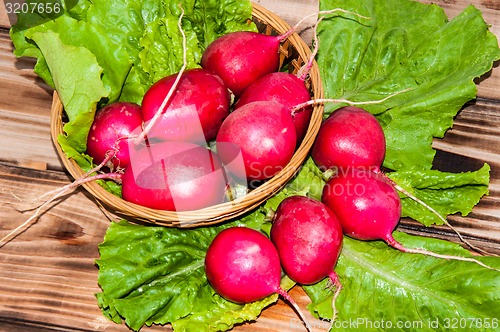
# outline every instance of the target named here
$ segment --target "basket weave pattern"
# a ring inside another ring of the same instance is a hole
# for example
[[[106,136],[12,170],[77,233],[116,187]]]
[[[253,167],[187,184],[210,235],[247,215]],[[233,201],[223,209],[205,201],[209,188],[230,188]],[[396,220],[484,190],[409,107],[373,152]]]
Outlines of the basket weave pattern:
[[[128,202],[108,192],[95,182],[90,182],[83,185],[87,191],[111,212],[122,217],[130,217],[152,224],[175,227],[191,227],[216,224],[238,216],[255,208],[281,189],[297,172],[307,156],[321,125],[323,113],[323,106],[319,105],[314,107],[307,133],[286,167],[273,177],[244,196],[229,202],[193,211],[187,211],[177,212],[151,209]],[[311,54],[309,47],[297,34],[293,34],[280,46],[280,66],[287,65],[290,72],[295,74],[307,61]],[[68,159],[57,142],[57,137],[63,133],[63,107],[57,93],[55,91],[51,111],[51,135],[59,155],[68,172],[76,179],[84,176],[84,172],[73,159]],[[254,3],[253,6],[253,20],[261,33],[269,34],[281,34],[289,30],[290,26],[275,14]],[[314,63],[306,83],[314,99],[323,98],[323,90],[317,65]]]

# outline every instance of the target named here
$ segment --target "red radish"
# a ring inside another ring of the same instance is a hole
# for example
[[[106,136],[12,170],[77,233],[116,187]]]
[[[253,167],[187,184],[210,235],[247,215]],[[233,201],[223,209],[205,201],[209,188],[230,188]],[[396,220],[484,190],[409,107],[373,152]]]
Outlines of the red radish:
[[[326,182],[322,195],[322,202],[332,209],[340,222],[345,235],[360,240],[382,240],[394,248],[404,252],[422,254],[439,258],[450,259],[473,262],[487,268],[497,270],[475,259],[466,257],[443,255],[417,248],[406,248],[394,238],[392,234],[401,217],[401,202],[397,192],[388,178],[382,173],[360,168],[352,168],[340,171]]]
[[[294,307],[305,322],[299,308],[284,289],[280,288],[281,270],[278,253],[272,242],[263,234],[256,230],[245,227],[231,227],[222,231],[214,238],[207,251],[205,259],[205,268],[207,279],[218,294],[230,301],[238,303],[247,303],[257,301],[276,293],[282,296]]]
[[[308,285],[317,283],[326,277],[330,279],[331,284],[337,288],[333,299],[334,317],[336,316],[335,301],[342,287],[338,277],[334,270],[336,264],[341,251],[343,236],[341,225],[333,211],[321,202],[304,196],[290,196],[283,200],[278,207],[274,215],[270,235],[271,239],[278,251],[282,267],[288,276],[293,280],[301,284]]]
[[[216,139],[217,151],[224,165],[228,165],[234,159],[235,149],[241,151],[244,163],[244,169],[230,170],[241,178],[245,177],[251,180],[264,180],[272,177],[284,168],[292,157],[296,146],[296,134],[293,120],[288,109],[282,105],[275,102],[254,102],[243,106],[231,113],[222,124]]]
[[[395,241],[392,237],[392,232],[396,227],[401,216],[401,203],[398,194],[382,173],[378,173],[363,169],[350,168],[339,172],[328,180],[323,190],[322,201],[334,211],[341,223],[344,234],[360,240],[383,240],[391,244]]]
[[[247,87],[258,78],[266,74],[277,71],[279,67],[279,46],[284,37],[264,35],[260,33],[244,31],[239,31],[226,34],[218,38],[207,46],[203,54],[201,60],[201,66],[216,73],[220,77],[235,96],[239,96],[243,91]]]
[[[132,163],[125,171],[122,178],[123,187],[122,191],[123,199],[140,205],[160,210],[181,211],[194,210],[222,203],[225,197],[226,181],[224,171],[217,155],[205,147],[183,142],[159,142],[138,150],[132,157]]]
[[[202,67],[213,71],[220,76],[226,85],[233,93],[237,97],[253,82],[264,75],[278,71],[279,67],[279,48],[281,43],[295,33],[303,22],[311,16],[316,16],[320,14],[331,14],[337,12],[355,15],[362,18],[370,19],[364,16],[338,8],[335,9],[313,13],[304,17],[286,32],[280,35],[267,35],[254,32],[245,31],[241,31],[229,33],[218,38],[208,45],[202,56],[201,63]]]
[[[259,101],[272,101],[280,103],[292,110],[292,107],[310,100],[311,96],[305,85],[304,80],[293,74],[285,72],[275,72],[263,76],[246,88],[237,101],[235,105],[235,109],[252,102]],[[306,134],[312,113],[312,106],[307,106],[299,112],[292,114],[293,119],[297,135],[297,144],[301,141]]]
[[[106,158],[108,153],[115,154],[111,158],[109,168],[125,168],[129,165],[130,158],[127,141],[131,134],[141,128],[143,123],[140,106],[134,103],[124,102],[114,102],[97,111],[87,139],[87,154],[92,157],[96,164],[102,163]]]
[[[220,126],[229,113],[230,101],[229,92],[220,78],[208,70],[198,68],[184,71],[177,85],[161,116],[148,133],[148,138],[158,138],[162,140],[188,141],[199,143],[207,142],[214,139]],[[158,81],[149,88],[142,101],[142,113],[145,123],[151,120],[159,110],[164,100],[176,81],[178,74],[173,74]]]
[[[360,108],[353,106],[347,106],[334,111],[327,120],[322,123],[311,152],[312,157],[319,168],[323,171],[334,168],[342,168],[347,169],[353,167],[361,167],[375,170],[379,170],[385,156],[386,146],[386,142],[383,130],[377,119],[370,113]]]
[[[306,64],[300,69],[296,75],[286,72],[274,72],[263,76],[252,83],[244,90],[235,104],[235,109],[254,101],[274,101],[282,104],[290,109],[295,125],[297,136],[297,145],[299,145],[307,131],[312,114],[312,105],[308,105],[300,109],[300,111],[292,109],[296,106],[302,104],[311,99],[311,95],[305,84],[305,81],[312,67],[316,55],[319,49],[319,45],[316,31],[318,24],[322,21],[322,17],[317,20],[313,28],[313,32],[314,40],[313,39],[314,48],[312,53]]]
[[[291,279],[302,284],[313,284],[332,274],[341,250],[343,234],[341,226],[335,214],[326,205],[319,201],[303,196],[291,196],[282,201],[278,207],[273,218],[273,223],[270,235],[272,241],[277,248],[283,268]]]

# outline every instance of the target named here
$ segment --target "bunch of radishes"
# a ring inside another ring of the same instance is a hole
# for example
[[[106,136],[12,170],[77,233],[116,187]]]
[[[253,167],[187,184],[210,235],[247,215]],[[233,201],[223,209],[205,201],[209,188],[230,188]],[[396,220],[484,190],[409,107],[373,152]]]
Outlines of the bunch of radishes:
[[[251,180],[260,183],[272,177],[286,167],[307,130],[313,109],[307,102],[312,99],[305,83],[312,61],[305,65],[306,70],[298,76],[284,72],[279,72],[279,44],[295,31],[296,26],[285,34],[276,37],[255,32],[233,32],[218,38],[206,48],[201,60],[201,68],[184,70],[159,80],[148,89],[140,105],[123,102],[112,103],[97,112],[88,136],[87,151],[96,164],[106,165],[115,170],[113,176],[121,181],[123,199],[147,207],[163,210],[178,211],[195,210],[222,203],[233,196],[228,193],[234,183],[248,185]]]
[[[207,278],[216,291],[228,300],[245,303],[261,299],[274,293],[280,294],[296,307],[293,301],[280,286],[280,266],[293,281],[303,285],[312,285],[327,277],[335,291],[333,298],[333,321],[337,313],[335,302],[342,288],[342,284],[334,270],[342,247],[343,234],[363,240],[387,239],[394,227],[394,218],[399,219],[401,208],[398,195],[379,172],[385,153],[385,140],[382,128],[374,116],[363,109],[351,106],[342,108],[334,112],[322,125],[312,151],[313,160],[323,171],[336,170],[333,176],[325,185],[321,201],[303,196],[286,197],[279,205],[272,218],[270,239],[257,231],[242,227],[235,227],[224,230],[214,239],[207,252],[205,263]]]
[[[294,301],[280,285],[281,277],[281,268],[294,281],[303,285],[314,284],[327,277],[335,291],[332,302],[334,319],[336,315],[335,301],[342,288],[340,281],[334,269],[341,251],[343,236],[341,225],[333,211],[321,202],[304,196],[291,196],[281,202],[272,220],[273,224],[270,233],[270,239],[259,231],[245,227],[232,227],[224,230],[215,237],[208,249],[205,259],[205,269],[208,280],[217,293],[228,300],[239,303],[253,302],[276,293],[284,297],[296,310],[308,329],[307,321]]]
[[[381,126],[373,115],[358,107],[348,106],[336,110],[322,125],[312,149],[312,158],[321,170],[333,173],[323,188],[321,202],[304,196],[291,196],[284,199],[279,205],[272,219],[272,224],[269,238],[255,230],[238,227],[226,229],[217,236],[208,249],[205,264],[207,278],[217,292],[229,300],[237,302],[251,302],[276,293],[283,296],[294,306],[293,300],[279,287],[280,266],[293,281],[303,285],[314,284],[328,277],[331,285],[335,287],[333,298],[333,320],[336,316],[335,300],[343,286],[334,270],[342,247],[343,234],[359,240],[383,240],[393,247],[404,252],[423,254],[446,259],[453,259],[473,262],[489,269],[493,268],[473,258],[437,254],[420,248],[407,248],[395,240],[392,234],[401,217],[401,200],[395,188],[400,188],[380,170],[386,151],[385,137]]]
[[[187,70],[180,75],[174,74],[160,80],[151,86],[144,96],[141,106],[128,103],[114,103],[98,111],[88,136],[87,153],[98,163],[105,162],[116,169],[121,176],[123,198],[128,201],[155,209],[175,211],[194,210],[221,203],[225,200],[226,176],[223,167],[216,153],[207,148],[206,142],[214,139],[223,121],[229,113],[230,103],[230,94],[220,78],[210,71],[201,68]],[[139,139],[147,126],[162,108],[161,114],[143,139]],[[170,91],[174,91],[165,106],[161,106]]]

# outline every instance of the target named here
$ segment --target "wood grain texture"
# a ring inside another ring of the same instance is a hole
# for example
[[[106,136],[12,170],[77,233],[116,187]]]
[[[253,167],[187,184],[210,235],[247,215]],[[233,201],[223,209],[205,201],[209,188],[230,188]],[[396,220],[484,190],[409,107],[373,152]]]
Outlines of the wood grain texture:
[[[282,0],[257,0],[252,2],[254,2],[259,4],[269,10],[275,13],[283,13],[279,16],[281,17],[292,26],[296,24],[306,16],[310,15],[310,17],[304,20],[297,31],[301,38],[309,44],[311,43],[313,36],[311,28],[315,23],[317,19],[317,15],[312,15],[319,10],[319,2],[316,0],[290,1]]]
[[[11,23],[9,22],[11,21],[9,16],[7,13],[7,9],[6,9],[4,0],[0,0],[0,28],[5,28],[9,27]]]
[[[51,140],[50,133],[50,108],[52,101],[52,89],[32,71],[35,63],[34,59],[25,57],[18,59],[13,55],[13,46],[7,30],[1,28],[0,33],[0,135],[2,139],[2,145],[0,157],[0,161],[14,163],[20,165],[39,165],[39,168],[49,168],[62,170],[61,163]]]
[[[437,151],[434,163],[436,169],[449,172],[460,172],[473,171],[481,168],[486,162],[491,166],[490,177],[489,195],[482,198],[479,203],[467,217],[455,215],[449,217],[449,222],[463,235],[476,245],[492,253],[500,254],[500,158],[499,154],[500,146],[500,103],[491,101],[479,100],[470,104],[457,115],[453,127],[445,135],[444,139],[435,139],[433,145]],[[401,224],[402,228],[418,229],[427,233],[434,232],[434,237],[446,238],[453,237],[455,242],[459,242],[456,235],[446,226],[442,227],[434,226],[424,230],[419,224],[412,221],[403,220]]]
[[[31,226],[15,239],[0,249],[0,331],[130,331],[126,326],[112,323],[105,319],[98,308],[94,294],[100,290],[97,284],[98,271],[94,263],[98,256],[97,246],[102,240],[110,221],[109,217],[85,191],[78,190],[56,203]],[[63,169],[50,139],[49,128],[49,115],[52,90],[33,73],[34,59],[16,59],[12,53],[12,44],[8,35],[9,22],[3,10],[3,0],[0,0],[0,34],[0,183],[0,238],[31,216],[33,204],[40,195],[69,183],[70,179]],[[457,117],[454,127],[441,139],[433,141],[437,151],[435,166],[442,170],[455,172],[478,169],[485,161],[492,166],[490,195],[483,198],[468,217],[452,216],[449,221],[475,245],[500,255],[500,69],[497,65],[485,79],[479,80],[478,101],[469,104]],[[234,331],[305,331],[297,323],[297,315],[287,304],[281,301],[266,309],[256,322],[239,326]],[[317,10],[318,1],[261,0],[256,2],[277,13],[292,25],[304,16]],[[413,221],[404,219],[398,228],[409,233],[459,241],[455,234],[445,226],[425,228]],[[491,31],[500,37],[500,1],[472,0],[473,4],[483,11],[485,19],[491,26]],[[318,330],[325,330],[325,323],[313,319],[305,309],[309,300],[300,287],[295,287],[290,293]],[[464,0],[433,0],[445,9],[451,19],[470,3]],[[141,331],[170,331],[168,327],[155,326]],[[302,35],[307,39],[308,29]]]

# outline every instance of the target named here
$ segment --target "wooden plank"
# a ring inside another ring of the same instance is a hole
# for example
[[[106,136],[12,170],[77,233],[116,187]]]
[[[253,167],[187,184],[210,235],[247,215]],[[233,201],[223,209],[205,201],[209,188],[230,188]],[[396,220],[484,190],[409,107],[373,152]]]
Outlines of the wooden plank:
[[[62,169],[61,163],[50,138],[50,110],[53,90],[33,73],[34,59],[25,57],[18,59],[13,55],[13,45],[6,30],[0,30],[0,87],[0,135],[2,142],[0,161],[5,161],[21,165],[38,165],[37,168]]]
[[[7,8],[5,6],[5,2],[4,0],[0,0],[0,28],[6,28],[10,27],[11,23],[11,19],[8,14],[7,12]]]
[[[12,318],[11,324],[30,325],[34,322],[45,325],[50,328],[89,327],[88,323],[102,320],[100,314],[95,310],[96,302],[93,294],[99,290],[96,284],[96,273],[93,261],[98,255],[96,243],[101,241],[108,222],[90,198],[81,191],[66,198],[64,203],[42,215],[36,223],[0,250],[0,259],[1,265],[0,310],[2,319]],[[60,173],[29,171],[19,168],[1,167],[0,172],[2,212],[0,236],[5,236],[7,232],[32,215],[33,210],[28,210],[39,196],[68,182],[68,178]]]
[[[480,169],[485,162],[491,166],[490,177],[489,195],[484,197],[466,218],[454,215],[449,218],[451,224],[457,228],[463,235],[479,239],[484,243],[479,245],[486,245],[491,251],[500,253],[500,114],[500,104],[496,102],[480,101],[471,104],[456,116],[453,128],[448,131],[443,139],[435,139],[433,146],[437,151],[434,164],[437,169],[450,172],[463,172]]]

